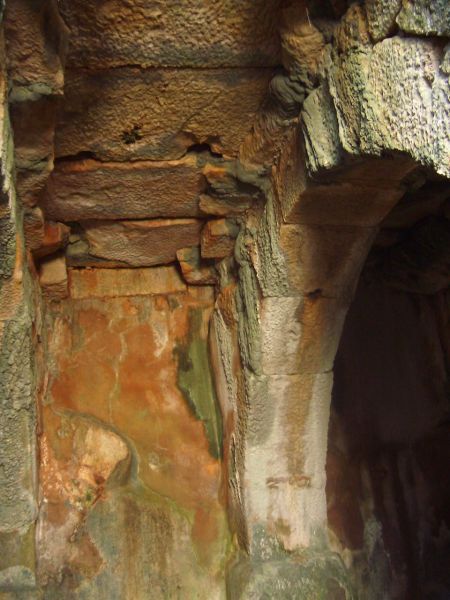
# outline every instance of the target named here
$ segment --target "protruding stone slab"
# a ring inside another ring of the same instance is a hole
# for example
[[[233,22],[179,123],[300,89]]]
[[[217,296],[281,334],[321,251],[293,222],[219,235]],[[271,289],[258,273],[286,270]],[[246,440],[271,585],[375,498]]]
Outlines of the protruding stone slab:
[[[177,269],[173,266],[161,267],[138,269],[69,269],[69,283],[70,297],[76,299],[102,297],[141,296],[165,294],[185,292],[187,288],[185,284],[181,279]]]
[[[70,228],[64,224],[47,221],[44,224],[44,233],[42,241],[39,247],[32,253],[37,257],[42,257],[57,251],[68,243],[70,234]]]
[[[272,69],[175,70],[141,69],[124,67],[100,72],[66,71],[64,111],[56,131],[55,156],[70,156],[89,151],[102,160],[177,159],[184,155],[189,147],[196,144],[209,144],[213,151],[229,156],[236,155],[242,140],[250,129],[254,117],[267,90]]]
[[[176,261],[176,253],[178,249],[199,244],[202,221],[191,219],[165,219],[167,220],[98,222],[94,221],[82,223],[84,238],[88,245],[90,255],[118,264],[134,266],[150,266],[169,263]]]
[[[93,219],[139,219],[165,217],[192,217],[199,216],[198,199],[205,186],[205,180],[197,165],[196,156],[190,155],[181,160],[166,162],[145,161],[104,163],[94,160],[83,160],[58,163],[49,180],[42,203],[47,218],[65,221]]]
[[[43,261],[40,266],[39,273],[39,280],[44,296],[51,300],[60,300],[67,297],[68,289],[68,284],[66,262],[64,256],[57,256],[59,257],[50,258]]]
[[[249,199],[244,199],[238,202],[230,200],[226,197],[216,197],[206,194],[200,194],[199,205],[200,211],[204,214],[219,216],[227,216],[241,214],[245,212],[250,207],[251,203]]]
[[[193,247],[184,248],[177,251],[177,258],[179,262],[183,277],[188,284],[195,285],[210,285],[218,282],[218,275],[214,267],[213,261],[205,261],[202,264],[200,249],[197,245]]]
[[[215,219],[207,222],[202,231],[201,238],[201,256],[204,258],[224,258],[233,254],[235,242],[238,232],[238,228],[232,221],[225,219]]]
[[[68,61],[70,65],[94,68],[127,64],[137,64],[145,67],[164,66],[196,67],[215,66],[259,66],[276,65],[279,45],[277,26],[277,18],[280,4],[279,0],[227,0],[217,3],[210,0],[198,0],[192,5],[183,5],[177,0],[166,0],[162,3],[156,0],[135,0],[131,3],[113,0],[105,4],[101,2],[86,3],[82,0],[64,0],[59,3],[64,18],[71,31],[70,45]]]

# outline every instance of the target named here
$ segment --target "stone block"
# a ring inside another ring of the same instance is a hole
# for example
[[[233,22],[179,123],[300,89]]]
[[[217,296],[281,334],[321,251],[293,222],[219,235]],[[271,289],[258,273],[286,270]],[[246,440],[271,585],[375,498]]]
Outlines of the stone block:
[[[68,243],[70,234],[70,228],[66,225],[62,223],[57,223],[49,221],[44,222],[43,237],[40,246],[33,251],[34,256],[39,258],[46,256],[55,252],[63,247]]]
[[[61,300],[68,296],[67,286],[68,284],[66,262],[64,256],[58,256],[45,259],[41,262],[39,269],[39,282],[41,286],[43,294],[50,300]]]
[[[42,210],[36,206],[35,207],[29,208],[24,211],[23,222],[23,227],[26,247],[31,250],[35,250],[42,245],[44,237],[44,216]]]
[[[120,265],[138,266],[150,266],[175,262],[177,250],[189,246],[199,245],[202,221],[191,219],[156,219],[147,221],[91,221],[82,223],[83,236],[89,247],[89,255]],[[78,264],[83,260],[80,256]]]
[[[140,296],[181,293],[186,291],[186,285],[182,280],[175,266],[160,267],[137,269],[69,269],[69,283],[70,297],[74,299],[111,297],[130,296]]]
[[[230,201],[227,197],[216,197],[206,194],[200,194],[199,207],[201,213],[211,215],[224,217],[225,216],[235,215],[244,213],[250,207],[251,203],[247,198],[239,201],[233,200]]]
[[[53,97],[44,96],[34,100],[13,103],[10,107],[10,114],[14,137],[15,163],[17,174],[16,182],[18,195],[23,204],[30,206],[35,205],[38,201],[40,194],[53,167],[53,155],[54,131],[58,108],[57,99]]]
[[[430,36],[450,36],[450,5],[448,0],[404,0],[401,9],[397,15],[396,22],[402,30],[410,34]]]
[[[93,160],[83,160],[58,163],[50,178],[41,204],[48,218],[64,221],[94,219],[139,219],[165,217],[193,217],[199,215],[199,194],[204,190],[205,182],[194,155],[190,155],[180,160],[163,162],[147,161],[104,163]]]
[[[252,385],[249,397],[250,409],[247,422],[248,431],[257,430],[263,434],[249,436],[245,464],[245,499],[248,523],[252,526],[251,537],[252,553],[258,552],[258,527],[265,527],[281,542],[285,549],[290,550],[311,544],[313,539],[326,525],[325,473],[326,443],[333,373],[308,374],[279,374],[267,376],[267,385]]]
[[[439,64],[442,53],[441,46],[431,41],[407,37],[403,38],[397,36],[382,41],[374,46],[368,66],[367,77],[364,82],[365,109],[364,118],[361,122],[360,141],[362,153],[379,154],[388,150],[406,153],[424,165],[433,167],[439,174],[450,177],[450,117],[449,82],[444,73],[440,71]]]
[[[200,250],[201,249],[197,246],[179,249],[176,254],[178,259],[184,280],[189,284],[194,285],[208,285],[218,283],[218,275],[213,264],[207,264],[206,260],[202,265]]]
[[[402,0],[366,0],[365,6],[369,31],[373,40],[377,42],[388,36],[395,30],[396,26],[395,19],[401,8],[402,4]]]
[[[361,269],[377,232],[377,228],[359,227],[281,224],[279,242],[287,268],[289,288],[292,293],[321,295],[327,297],[351,298]]]
[[[169,69],[143,69],[124,67],[100,72],[66,71],[64,111],[57,127],[55,145],[56,156],[67,156],[89,151],[101,160],[176,159],[184,155],[189,146],[208,143],[213,151],[229,156],[235,156],[244,137],[250,129],[252,121],[267,90],[272,69],[225,69],[221,70]]]
[[[215,219],[207,222],[202,230],[201,239],[201,256],[204,258],[224,258],[233,254],[235,242],[235,238],[237,237],[238,229],[234,223],[226,219]]]
[[[262,299],[260,311],[262,371],[268,375],[283,374],[287,375],[324,373],[332,370],[335,357],[349,303],[342,300],[311,295],[307,297],[271,297]]]
[[[16,100],[32,99],[41,95],[62,94],[64,80],[62,60],[64,54],[67,29],[59,14],[57,3],[52,0],[17,0],[7,5],[4,18],[5,26],[5,33],[8,49],[8,68],[10,80],[12,86],[11,99]]]
[[[224,0],[219,4],[205,0],[196,1],[193,6],[181,6],[178,0],[166,0],[163,4],[154,0],[133,0],[133,3],[125,4],[120,0],[113,0],[104,5],[97,3],[87,5],[83,0],[64,0],[59,3],[64,19],[71,31],[68,63],[72,66],[98,68],[128,64],[135,64],[144,67],[167,66],[175,67],[266,66],[278,64],[279,41],[277,27],[279,0]]]

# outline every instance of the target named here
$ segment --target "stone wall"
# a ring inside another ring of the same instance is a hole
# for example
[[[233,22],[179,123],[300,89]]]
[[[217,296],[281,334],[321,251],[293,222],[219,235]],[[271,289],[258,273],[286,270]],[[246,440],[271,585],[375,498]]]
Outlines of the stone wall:
[[[354,598],[403,597],[404,579],[386,557],[393,547],[383,517],[360,515],[356,534],[348,523],[341,497],[355,493],[355,512],[367,501],[359,495],[360,468],[345,489],[348,465],[332,460],[337,411],[331,410],[334,362],[345,320],[365,262],[384,281],[413,293],[434,293],[448,286],[449,70],[448,60],[449,14],[446,2],[370,1],[364,2],[199,0],[186,8],[176,1],[85,2],[64,0],[12,0],[6,3],[3,26],[6,43],[2,160],[4,196],[5,322],[6,438],[5,530],[11,550],[0,589],[4,597],[63,598]],[[374,558],[361,539],[361,529],[373,522],[382,549]],[[12,497],[23,498],[20,521],[11,520]],[[36,446],[39,450],[39,477],[35,468]]]

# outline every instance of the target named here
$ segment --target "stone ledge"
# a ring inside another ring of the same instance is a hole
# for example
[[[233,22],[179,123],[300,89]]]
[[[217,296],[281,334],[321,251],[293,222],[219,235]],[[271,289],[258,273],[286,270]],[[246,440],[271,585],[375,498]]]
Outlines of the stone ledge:
[[[185,292],[187,288],[181,279],[177,270],[174,266],[162,267],[135,269],[69,269],[69,290],[71,299],[81,299],[95,297],[107,297],[153,295]]]

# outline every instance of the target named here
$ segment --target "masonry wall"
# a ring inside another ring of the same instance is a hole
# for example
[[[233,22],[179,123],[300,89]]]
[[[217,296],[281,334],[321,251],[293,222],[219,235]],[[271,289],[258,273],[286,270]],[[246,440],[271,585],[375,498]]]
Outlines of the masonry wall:
[[[387,249],[382,281],[400,283],[407,292],[431,294],[448,286],[449,54],[450,17],[447,2],[320,2],[201,0],[183,8],[177,0],[96,1],[9,0],[4,11],[2,190],[2,287],[4,415],[1,527],[8,543],[0,593],[9,598],[225,598],[352,598],[384,590],[398,580],[400,594],[411,585],[389,553],[399,543],[401,556],[408,544],[398,516],[377,512],[376,532],[383,538],[375,563],[368,549],[349,545],[344,506],[333,509],[328,484],[338,483],[347,466],[338,461],[334,477],[327,446],[329,424],[337,428],[332,398],[335,359],[348,310],[358,311],[360,291],[351,310],[358,279],[372,245]],[[348,408],[345,362],[339,353],[335,394]],[[401,420],[388,403],[379,411],[380,431]],[[380,241],[379,232],[391,214],[397,221]],[[406,213],[414,230],[409,238],[400,231]],[[425,403],[434,388],[429,381],[416,401]],[[433,315],[424,329],[435,341]],[[410,296],[405,296],[405,318],[412,310]],[[406,427],[405,439],[416,442],[415,433]],[[375,311],[375,295],[362,301]],[[370,495],[379,509],[381,489]],[[344,426],[355,427],[345,410]],[[359,530],[371,520],[363,513]],[[355,511],[365,505],[358,495]]]

